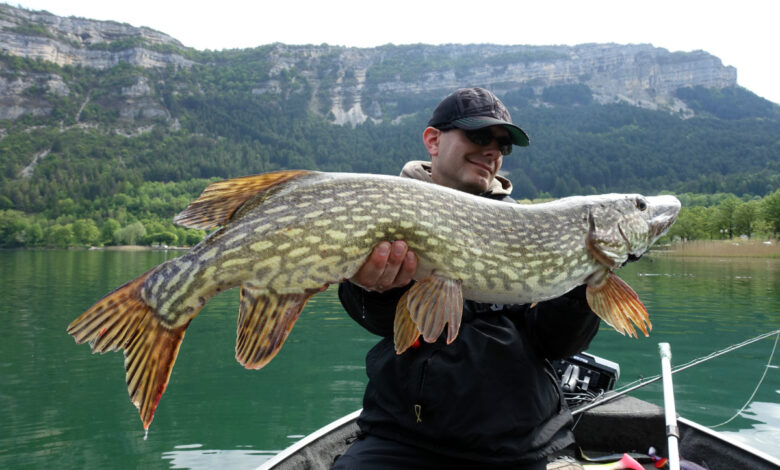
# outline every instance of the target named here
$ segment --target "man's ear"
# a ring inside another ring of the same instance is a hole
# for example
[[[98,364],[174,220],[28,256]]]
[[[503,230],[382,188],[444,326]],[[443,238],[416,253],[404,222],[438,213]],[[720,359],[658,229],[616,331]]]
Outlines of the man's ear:
[[[442,133],[440,130],[433,127],[426,127],[423,133],[422,139],[425,146],[430,156],[437,156],[439,147],[439,138]]]

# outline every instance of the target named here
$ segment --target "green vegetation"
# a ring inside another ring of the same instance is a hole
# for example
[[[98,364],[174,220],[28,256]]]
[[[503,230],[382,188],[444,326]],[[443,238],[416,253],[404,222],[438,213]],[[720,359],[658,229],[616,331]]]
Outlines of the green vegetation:
[[[24,35],[44,37],[55,39],[57,38],[43,25],[30,22],[26,22],[18,26],[13,27],[8,29],[12,32]]]
[[[739,198],[732,194],[717,194],[713,195],[687,194],[679,196],[683,205],[680,216],[665,237],[674,240],[719,240],[743,237],[764,239],[777,238],[780,233],[780,189],[762,198],[751,197]]]
[[[54,207],[39,214],[29,214],[11,209],[0,210],[0,247],[53,247],[121,245],[166,245],[192,246],[203,238],[204,232],[172,225],[171,218],[199,194],[209,181],[203,180],[192,180],[182,183],[143,183],[139,188],[107,198],[78,204],[68,197],[62,200]],[[685,194],[678,196],[684,204],[679,219],[666,235],[666,240],[721,240],[743,237],[766,239],[780,236],[780,189],[763,198],[751,197],[739,198],[732,194]]]
[[[127,191],[115,194],[109,197],[99,197],[92,200],[82,199],[79,203],[67,197],[58,201],[56,205],[38,213],[27,213],[12,209],[1,210],[3,202],[0,198],[0,247],[28,247],[43,246],[52,247],[120,245],[194,245],[203,238],[204,232],[173,225],[171,219],[202,191],[209,182],[205,180],[191,180],[179,183],[160,183],[146,182],[136,187],[127,187]]]
[[[741,88],[711,89],[698,86],[693,88],[688,87],[677,90],[676,96],[683,100],[698,114],[706,113],[720,119],[731,120],[751,118],[777,118],[777,106],[760,98],[746,90]]]
[[[121,39],[92,47],[111,51],[137,47],[180,53],[197,62],[193,67],[140,68],[124,63],[102,70],[56,64],[0,54],[0,75],[10,83],[18,79],[29,85],[20,95],[45,112],[29,113],[16,119],[0,121],[0,247],[135,244],[192,245],[204,234],[173,226],[169,220],[213,180],[288,168],[396,174],[407,160],[427,158],[419,136],[442,91],[408,93],[381,86],[388,80],[412,81],[427,73],[453,71],[457,75],[474,67],[501,67],[511,62],[555,59],[556,51],[541,48],[509,54],[436,54],[429,46],[382,46],[383,61],[369,68],[359,96],[357,70],[342,69],[338,47],[318,46],[304,54],[282,45],[218,52],[148,46],[141,38]],[[530,133],[532,145],[505,157],[503,167],[515,185],[514,197],[533,199],[608,192],[683,193],[684,211],[670,236],[687,240],[777,235],[780,179],[780,108],[740,87],[724,89],[686,88],[677,93],[698,115],[690,119],[622,104],[602,105],[595,103],[591,91],[584,83],[543,87],[531,84],[500,94],[518,124]],[[333,125],[333,90],[340,89],[342,104],[361,100],[361,108],[382,123],[369,120],[355,127]],[[53,83],[61,83],[68,90],[55,92]],[[42,33],[30,25],[25,34]]]

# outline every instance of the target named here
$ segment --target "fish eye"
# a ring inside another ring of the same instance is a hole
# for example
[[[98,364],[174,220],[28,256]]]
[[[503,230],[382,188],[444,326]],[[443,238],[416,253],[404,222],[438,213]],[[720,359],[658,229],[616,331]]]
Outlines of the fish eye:
[[[643,211],[647,209],[647,202],[642,198],[637,198],[636,201],[636,207],[641,211]]]

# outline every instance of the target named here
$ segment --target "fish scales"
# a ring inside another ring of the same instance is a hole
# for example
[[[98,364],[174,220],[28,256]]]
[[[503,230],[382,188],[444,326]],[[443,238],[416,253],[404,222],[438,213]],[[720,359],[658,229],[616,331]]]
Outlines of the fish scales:
[[[78,342],[89,341],[95,351],[125,348],[127,371],[144,370],[138,363],[155,354],[168,359],[149,365],[150,373],[128,378],[128,390],[147,428],[166,383],[186,326],[212,296],[241,285],[241,299],[236,356],[244,366],[258,369],[274,357],[308,299],[327,285],[353,276],[376,244],[385,240],[405,240],[418,259],[417,286],[404,295],[418,298],[400,301],[395,317],[411,315],[414,320],[397,322],[396,347],[400,354],[418,334],[433,342],[448,323],[447,342],[454,341],[460,321],[461,298],[494,303],[530,303],[557,297],[579,285],[588,283],[589,301],[598,315],[623,333],[635,333],[625,318],[629,318],[646,333],[646,313],[627,285],[611,274],[611,270],[640,255],[676,220],[680,202],[670,196],[647,198],[640,195],[607,195],[567,198],[538,205],[522,205],[490,200],[429,183],[389,176],[287,171],[214,183],[174,221],[195,228],[220,227],[188,252],[163,264],[105,296],[67,328]],[[626,313],[623,302],[644,314]]]
[[[458,198],[458,211],[425,210],[434,206],[445,207],[452,205],[454,194],[439,187],[408,180],[327,175],[312,184],[294,185],[265,200],[232,225],[221,229],[202,245],[153,275],[148,282],[154,288],[145,291],[144,300],[157,307],[170,325],[180,325],[186,320],[177,317],[197,311],[216,292],[215,285],[220,284],[222,290],[237,286],[245,279],[272,280],[268,289],[280,294],[318,286],[352,276],[373,245],[389,237],[405,240],[420,259],[423,275],[435,269],[442,276],[463,280],[464,295],[477,300],[499,297],[506,302],[523,303],[537,300],[541,297],[549,298],[562,280],[560,270],[552,269],[556,264],[567,266],[566,259],[580,259],[579,269],[569,271],[571,288],[583,282],[583,275],[595,262],[588,260],[584,239],[587,233],[587,219],[582,207],[571,209],[565,204],[554,204],[540,211],[479,198]],[[309,245],[300,233],[320,238],[321,243]],[[496,219],[509,221],[508,229],[493,229]],[[247,237],[261,244],[257,249],[245,249]],[[294,258],[305,253],[308,263],[297,267]],[[475,276],[474,260],[489,268]],[[165,292],[170,297],[162,303],[152,292]],[[204,276],[205,268],[214,265],[216,273]],[[188,270],[189,276],[175,277],[171,273]],[[319,225],[311,222],[333,219],[332,223]],[[381,200],[389,210],[376,207]],[[251,260],[271,260],[275,262],[257,263]],[[479,257],[471,252],[479,247]],[[569,242],[560,243],[565,234]]]

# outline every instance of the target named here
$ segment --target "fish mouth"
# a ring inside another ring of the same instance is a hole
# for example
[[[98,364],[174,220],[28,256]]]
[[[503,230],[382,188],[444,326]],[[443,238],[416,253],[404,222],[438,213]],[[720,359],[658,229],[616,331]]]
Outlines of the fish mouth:
[[[681,203],[676,197],[667,195],[657,196],[647,198],[649,203],[654,209],[653,216],[649,222],[649,238],[650,244],[654,243],[657,239],[664,235],[677,220],[681,207]]]

